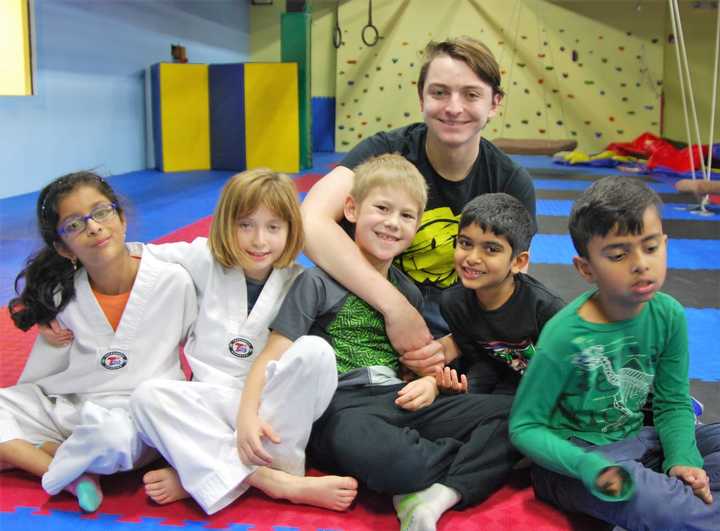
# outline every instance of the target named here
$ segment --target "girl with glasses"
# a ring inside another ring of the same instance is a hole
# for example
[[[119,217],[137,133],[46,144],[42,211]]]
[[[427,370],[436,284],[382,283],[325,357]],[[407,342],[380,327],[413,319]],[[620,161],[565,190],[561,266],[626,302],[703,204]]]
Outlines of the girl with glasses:
[[[337,510],[347,509],[357,493],[357,482],[351,478],[334,476],[305,477],[305,450],[313,422],[323,414],[337,386],[334,350],[321,338],[304,337],[279,360],[270,364],[265,372],[267,382],[258,414],[262,422],[254,428],[252,435],[263,448],[263,462],[255,463],[243,456],[238,443],[245,434],[236,431],[240,399],[250,367],[264,349],[269,335],[268,328],[301,267],[293,263],[303,246],[303,231],[296,190],[290,177],[264,168],[236,174],[226,183],[214,213],[209,238],[199,238],[191,242],[148,246],[151,252],[162,259],[183,265],[190,273],[198,293],[199,316],[184,351],[194,376],[190,382],[153,381],[144,383],[135,392],[130,405],[144,440],[158,449],[171,467],[148,472],[144,477],[147,495],[161,505],[192,496],[209,515],[215,513],[234,501],[252,486],[272,497]]]
[[[103,498],[97,474],[110,474],[144,465],[158,455],[141,441],[129,411],[130,393],[147,378],[183,379],[178,352],[197,314],[197,300],[191,279],[183,268],[157,260],[139,244],[125,243],[126,220],[118,198],[106,181],[91,172],[77,172],[57,179],[41,190],[37,204],[37,222],[45,246],[29,260],[15,281],[19,296],[9,302],[9,311],[16,326],[23,330],[55,322],[57,326],[74,331],[74,340],[57,346],[38,336],[17,385],[0,390],[0,468],[19,468],[41,477],[43,487],[50,495],[65,490],[75,495],[84,511],[96,511]],[[162,326],[144,326],[149,323],[162,323]]]

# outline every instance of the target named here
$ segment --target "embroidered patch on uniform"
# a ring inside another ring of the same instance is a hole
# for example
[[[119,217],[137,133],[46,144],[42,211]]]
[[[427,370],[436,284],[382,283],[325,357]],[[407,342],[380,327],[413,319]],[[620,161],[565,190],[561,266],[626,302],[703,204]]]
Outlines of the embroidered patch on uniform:
[[[105,368],[109,370],[115,370],[120,369],[126,366],[128,361],[127,355],[125,353],[118,351],[110,351],[104,355],[101,359],[101,365]]]
[[[241,337],[236,337],[230,341],[228,347],[231,354],[239,358],[247,358],[253,354],[254,348],[252,344],[248,339]]]

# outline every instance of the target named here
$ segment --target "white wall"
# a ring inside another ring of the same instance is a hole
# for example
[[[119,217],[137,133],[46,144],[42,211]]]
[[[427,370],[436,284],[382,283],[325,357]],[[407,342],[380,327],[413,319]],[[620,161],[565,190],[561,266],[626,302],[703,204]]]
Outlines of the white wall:
[[[82,169],[95,169],[105,176],[146,168],[145,136],[144,69],[150,64],[170,60],[170,44],[177,43],[184,45],[190,62],[205,63],[242,62],[249,57],[249,24],[248,3],[243,0],[34,0],[35,27],[36,95],[28,97],[0,96],[0,198],[34,191],[61,174]]]

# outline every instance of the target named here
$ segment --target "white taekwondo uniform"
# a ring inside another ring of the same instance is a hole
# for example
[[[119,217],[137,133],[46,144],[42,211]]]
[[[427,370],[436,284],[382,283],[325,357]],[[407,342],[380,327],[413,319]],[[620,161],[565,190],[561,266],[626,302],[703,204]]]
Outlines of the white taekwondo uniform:
[[[154,381],[145,383],[133,393],[131,408],[137,424],[146,443],[156,448],[175,469],[184,487],[209,515],[228,505],[248,489],[245,479],[258,467],[240,462],[236,444],[236,416],[245,379],[253,362],[264,347],[269,335],[268,326],[274,318],[292,283],[303,268],[296,265],[282,269],[273,269],[249,315],[246,279],[241,268],[225,268],[213,259],[206,237],[191,242],[149,246],[149,250],[159,258],[183,265],[190,273],[198,293],[200,315],[184,350],[193,372],[193,382]],[[268,365],[259,414],[262,419],[270,424],[281,439],[281,444],[265,443],[265,448],[273,458],[272,467],[296,475],[305,474],[305,450],[313,423],[327,408],[337,386],[337,376],[334,352],[328,343],[318,337],[302,337],[279,360]]]
[[[142,465],[157,454],[142,443],[129,411],[130,394],[142,382],[151,378],[184,380],[179,361],[179,347],[186,337],[197,315],[197,299],[191,280],[184,268],[161,261],[144,251],[142,244],[127,244],[132,255],[142,257],[134,284],[116,331],[112,328],[93,294],[86,269],[82,268],[75,275],[75,296],[57,316],[60,325],[74,332],[74,340],[67,347],[52,347],[42,336],[38,336],[17,385],[0,390],[0,443],[19,438],[34,444],[50,441],[62,443],[41,482],[48,494],[55,494],[85,472],[109,474]]]

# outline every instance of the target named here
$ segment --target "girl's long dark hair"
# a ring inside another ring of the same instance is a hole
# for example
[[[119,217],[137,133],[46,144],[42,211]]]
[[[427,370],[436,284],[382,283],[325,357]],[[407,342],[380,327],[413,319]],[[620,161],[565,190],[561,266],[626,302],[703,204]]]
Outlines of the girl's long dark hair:
[[[53,181],[42,189],[38,198],[36,212],[39,231],[45,245],[40,251],[29,257],[24,268],[15,278],[15,290],[18,295],[9,302],[8,308],[14,324],[24,332],[35,324],[48,324],[75,296],[74,279],[76,264],[60,255],[55,248],[55,244],[61,241],[56,229],[59,221],[58,207],[60,200],[81,186],[89,186],[94,188],[111,202],[117,204],[118,215],[123,216],[118,197],[106,181],[96,174],[88,171],[83,171],[65,175]],[[83,267],[78,261],[76,267]]]

